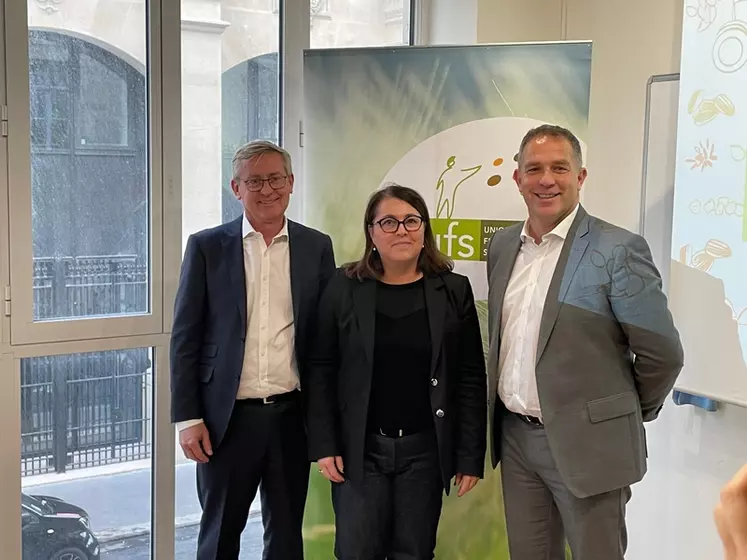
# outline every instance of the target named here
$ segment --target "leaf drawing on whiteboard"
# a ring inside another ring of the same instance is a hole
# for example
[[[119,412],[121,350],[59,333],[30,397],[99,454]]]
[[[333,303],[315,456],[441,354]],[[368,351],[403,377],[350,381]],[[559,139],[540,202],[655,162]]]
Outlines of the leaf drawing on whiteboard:
[[[707,124],[712,121],[720,114],[730,117],[734,115],[736,111],[735,107],[731,99],[725,94],[720,94],[712,98],[708,98],[702,97],[703,90],[696,90],[691,96],[688,105],[688,113],[692,116],[694,124],[701,126]]]
[[[699,19],[698,32],[706,31],[715,21],[717,16],[717,0],[697,0],[697,5],[688,5],[686,8],[687,15],[692,18]]]
[[[722,196],[717,198],[711,198],[705,201],[697,199],[692,200],[689,205],[689,210],[694,214],[702,213],[711,216],[743,217],[744,208],[744,204],[731,198]]]
[[[715,146],[710,144],[710,142],[707,138],[705,146],[701,141],[699,146],[694,147],[696,155],[692,157],[686,158],[686,162],[692,164],[690,169],[692,170],[698,168],[702,171],[707,167],[713,167],[713,162],[719,159],[715,152]]]

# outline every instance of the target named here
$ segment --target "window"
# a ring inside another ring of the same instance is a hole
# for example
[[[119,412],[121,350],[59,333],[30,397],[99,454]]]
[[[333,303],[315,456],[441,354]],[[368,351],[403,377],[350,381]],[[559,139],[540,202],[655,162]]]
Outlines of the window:
[[[222,73],[221,82],[221,131],[223,162],[222,173],[222,222],[227,222],[242,214],[242,207],[233,194],[230,185],[232,177],[232,159],[236,149],[248,141],[254,139],[266,139],[277,143],[279,139],[278,88],[279,81],[277,53],[267,53],[242,62]]]
[[[224,27],[219,34],[195,23],[182,28],[182,230],[183,244],[190,233],[236,219],[244,210],[231,191],[232,159],[237,149],[250,140],[263,139],[280,142],[280,70],[279,63],[280,41],[280,14],[271,1],[257,3],[246,0],[223,0],[221,15]],[[175,556],[177,560],[195,558],[201,511],[195,485],[195,463],[186,460],[178,444],[176,449]],[[263,531],[259,515],[259,498],[252,506],[252,516],[242,539],[241,560],[253,560],[261,557]],[[199,20],[199,12],[192,13],[194,2],[182,1],[182,18],[191,21]]]
[[[150,461],[152,454],[153,352],[149,347],[21,359],[21,412],[22,536],[23,558],[31,560],[51,558],[62,560],[92,558],[148,558],[150,532]]]
[[[268,1],[263,9],[247,9],[253,4],[245,0],[224,0],[221,15],[225,27],[219,35],[195,23],[182,31],[182,118],[183,140],[182,223],[184,241],[190,233],[232,220],[241,215],[242,207],[231,191],[232,158],[237,148],[251,140],[260,139],[279,141],[279,77],[280,15]],[[182,2],[183,19],[191,19],[192,2]]]
[[[410,0],[341,0],[334,2],[319,1],[311,3],[311,48],[370,47],[392,45],[405,45],[410,43]]]
[[[142,75],[113,54],[83,40],[48,31],[30,31],[29,36],[31,139],[33,272],[33,308],[35,320],[145,313],[149,310],[148,289],[148,203],[145,81]]]
[[[65,149],[70,143],[70,127],[69,118],[71,110],[70,99],[71,80],[66,69],[69,63],[69,53],[67,49],[57,49],[54,40],[48,40],[49,34],[33,34],[29,49],[30,60],[31,110],[31,139],[33,148],[39,150]]]
[[[82,52],[79,61],[80,74],[78,95],[77,128],[78,146],[127,147],[129,143],[128,132],[128,84],[126,72],[121,74],[116,71],[117,64],[108,64],[105,55],[99,60],[87,52]],[[139,121],[143,121],[144,111],[141,111]]]

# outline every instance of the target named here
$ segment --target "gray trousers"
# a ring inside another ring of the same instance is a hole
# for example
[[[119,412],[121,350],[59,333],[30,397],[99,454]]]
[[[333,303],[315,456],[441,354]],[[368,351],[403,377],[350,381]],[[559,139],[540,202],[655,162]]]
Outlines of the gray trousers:
[[[565,539],[571,547],[573,560],[623,560],[627,544],[627,534],[625,522],[625,508],[632,494],[629,487],[587,498],[578,498],[572,494],[560,477],[552,455],[544,428],[530,425],[512,413],[507,413],[503,420],[502,433],[501,471],[510,555],[512,560],[565,560]]]

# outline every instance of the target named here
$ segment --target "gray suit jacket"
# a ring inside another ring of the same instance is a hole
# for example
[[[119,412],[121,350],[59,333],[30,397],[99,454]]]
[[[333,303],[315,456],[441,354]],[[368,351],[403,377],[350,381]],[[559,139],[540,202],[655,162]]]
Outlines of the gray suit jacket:
[[[580,207],[565,242],[550,285],[541,320],[536,363],[537,386],[548,440],[560,475],[571,491],[581,498],[608,492],[640,481],[646,472],[646,446],[643,422],[656,419],[683,365],[683,349],[662,291],[661,280],[646,242],[642,237],[589,215]],[[501,342],[501,314],[505,292],[520,246],[521,223],[495,233],[488,250],[489,310],[490,349],[488,363],[492,463],[495,468],[500,460],[501,423],[505,410],[498,396],[498,359]]]

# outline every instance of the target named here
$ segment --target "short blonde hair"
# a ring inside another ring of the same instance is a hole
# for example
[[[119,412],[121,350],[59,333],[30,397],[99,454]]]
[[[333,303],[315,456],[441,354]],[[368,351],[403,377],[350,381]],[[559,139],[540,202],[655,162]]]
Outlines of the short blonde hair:
[[[254,140],[243,145],[234,154],[232,162],[233,179],[238,181],[242,163],[253,158],[261,155],[274,153],[279,154],[283,157],[285,171],[288,176],[292,175],[292,166],[290,154],[285,150],[271,141],[265,140]]]

